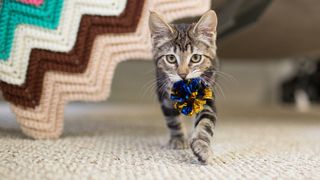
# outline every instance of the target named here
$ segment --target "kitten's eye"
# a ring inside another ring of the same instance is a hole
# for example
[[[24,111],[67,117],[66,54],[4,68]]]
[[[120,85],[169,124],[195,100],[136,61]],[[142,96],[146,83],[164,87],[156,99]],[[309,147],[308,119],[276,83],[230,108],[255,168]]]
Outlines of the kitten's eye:
[[[198,63],[202,60],[202,56],[198,54],[194,54],[193,56],[192,54],[191,61],[193,63]]]
[[[175,64],[177,61],[175,56],[171,54],[170,55],[166,55],[166,57],[165,57],[167,62],[173,64]]]

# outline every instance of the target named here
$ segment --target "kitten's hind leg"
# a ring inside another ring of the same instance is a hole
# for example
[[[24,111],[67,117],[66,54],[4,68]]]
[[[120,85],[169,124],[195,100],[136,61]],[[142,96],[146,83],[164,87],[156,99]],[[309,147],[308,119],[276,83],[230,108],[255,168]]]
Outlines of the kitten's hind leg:
[[[168,143],[168,147],[172,149],[184,149],[188,148],[188,144],[186,136],[186,133],[182,123],[180,119],[179,120],[179,115],[180,113],[171,106],[168,106],[168,104],[162,104],[161,108],[166,120],[166,124],[170,131],[170,139]]]
[[[210,106],[211,105],[205,105],[205,106],[204,110],[203,110],[197,114],[195,121],[195,126],[194,131],[191,138],[190,145],[191,148],[194,154],[198,159],[201,163],[208,164],[212,160],[213,152],[212,154],[211,144],[213,133],[214,128],[216,119],[216,115],[214,105]]]

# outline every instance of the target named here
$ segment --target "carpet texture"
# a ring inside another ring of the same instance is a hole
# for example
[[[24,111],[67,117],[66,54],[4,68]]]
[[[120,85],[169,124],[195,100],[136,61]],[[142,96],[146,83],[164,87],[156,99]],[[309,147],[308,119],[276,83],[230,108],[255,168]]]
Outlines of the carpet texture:
[[[306,117],[293,115],[287,116],[276,114],[271,110],[262,116],[254,113],[250,116],[229,116],[222,113],[216,127],[213,148],[215,154],[212,165],[203,166],[197,163],[190,150],[169,150],[164,145],[168,139],[168,133],[163,119],[157,106],[113,106],[93,105],[83,106],[71,105],[66,112],[66,124],[64,136],[57,140],[35,140],[27,139],[17,128],[12,116],[8,117],[9,110],[0,110],[0,126],[6,128],[1,128],[0,135],[0,179],[115,179],[209,179],[320,179],[320,123],[317,116]],[[187,119],[189,130],[192,124]],[[13,121],[2,121],[9,119]]]

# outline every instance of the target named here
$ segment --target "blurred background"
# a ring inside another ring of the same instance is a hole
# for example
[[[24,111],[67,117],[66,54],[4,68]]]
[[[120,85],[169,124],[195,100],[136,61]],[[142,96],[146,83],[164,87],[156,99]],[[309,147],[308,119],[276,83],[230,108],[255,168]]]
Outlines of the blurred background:
[[[218,35],[218,53],[221,63],[221,69],[225,74],[220,77],[218,81],[219,85],[216,89],[218,108],[221,112],[251,114],[254,110],[269,113],[271,109],[282,112],[294,113],[298,112],[311,114],[316,113],[318,109],[317,105],[320,101],[320,71],[319,73],[320,42],[318,38],[320,31],[320,14],[319,10],[320,2],[316,0],[301,1],[297,0],[283,0],[279,1],[265,0],[213,0],[212,9],[216,10],[219,18]],[[154,94],[154,89],[151,85],[154,79],[153,61],[129,61],[119,65],[116,72],[111,97],[109,103],[134,103],[144,104],[149,103],[157,105],[157,101]],[[185,19],[178,22],[192,22],[196,19]]]

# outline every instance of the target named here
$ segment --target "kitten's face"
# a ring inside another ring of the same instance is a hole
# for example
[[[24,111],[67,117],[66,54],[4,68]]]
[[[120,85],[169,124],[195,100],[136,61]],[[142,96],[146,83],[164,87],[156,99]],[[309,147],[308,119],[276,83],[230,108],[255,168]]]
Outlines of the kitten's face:
[[[216,47],[215,43],[216,37],[216,31],[217,19],[214,11],[209,11],[204,14],[198,23],[189,25],[182,24],[178,25],[168,25],[160,16],[155,13],[151,13],[149,22],[153,43],[153,52],[156,63],[157,70],[162,72],[173,82],[175,82],[184,79],[212,76],[217,66],[216,57]]]

